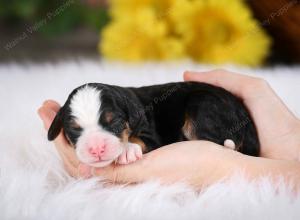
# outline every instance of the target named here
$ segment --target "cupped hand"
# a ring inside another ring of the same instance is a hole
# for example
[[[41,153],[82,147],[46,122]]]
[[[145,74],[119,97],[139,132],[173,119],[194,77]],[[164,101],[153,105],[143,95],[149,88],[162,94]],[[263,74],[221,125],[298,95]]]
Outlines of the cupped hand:
[[[54,145],[62,160],[66,169],[70,175],[76,177],[81,176],[78,169],[80,162],[77,158],[75,151],[70,145],[66,139],[62,131],[60,133],[54,141]],[[47,131],[50,127],[51,124],[60,108],[60,105],[56,102],[52,100],[48,100],[43,103],[43,105],[38,109],[38,113],[40,117],[43,122],[44,126]]]
[[[196,72],[186,71],[183,78],[187,81],[197,81],[212,84],[223,88],[240,97],[248,109],[253,119],[257,129],[261,147],[261,156],[274,159],[300,160],[300,121],[289,110],[282,101],[275,93],[266,81],[262,79],[253,77],[230,72],[225,70],[213,70],[215,71],[203,72]]]
[[[62,131],[54,141],[57,150],[69,174],[75,177],[88,177],[91,175],[100,176],[110,181],[118,183],[137,183],[158,178],[163,183],[172,183],[178,181],[185,181],[189,184],[197,188],[205,186],[227,177],[229,173],[233,171],[235,158],[240,157],[241,154],[224,148],[216,144],[205,141],[193,141],[177,143],[162,147],[144,155],[142,159],[134,163],[126,165],[121,165],[113,164],[104,168],[92,168],[79,162],[73,149],[66,140]],[[55,101],[48,100],[39,108],[38,112],[47,131],[60,107]]]

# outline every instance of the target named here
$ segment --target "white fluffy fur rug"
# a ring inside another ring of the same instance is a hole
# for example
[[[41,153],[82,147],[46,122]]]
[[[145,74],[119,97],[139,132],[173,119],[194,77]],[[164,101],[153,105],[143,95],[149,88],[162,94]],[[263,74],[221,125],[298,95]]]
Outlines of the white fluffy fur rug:
[[[24,64],[20,65],[12,63],[0,66],[0,99],[1,103],[0,114],[0,219],[36,220],[49,219],[62,220],[70,219],[74,220],[79,219],[89,220],[102,219],[108,220],[115,219],[173,219],[300,219],[300,197],[291,196],[287,186],[281,184],[277,193],[266,177],[255,183],[249,183],[240,176],[236,176],[228,183],[218,183],[200,193],[194,192],[186,186],[179,184],[166,187],[154,182],[147,183],[136,186],[118,186],[110,188],[105,188],[95,179],[80,181],[76,181],[68,176],[63,169],[62,164],[52,144],[46,140],[46,134],[35,112],[45,99],[52,98],[57,100],[62,104],[67,95],[74,87],[87,82],[100,82],[114,84],[136,86],[182,80],[183,69],[206,70],[213,68],[208,66],[198,66],[189,62],[181,63],[132,65],[84,60],[79,61],[69,61],[56,64]],[[279,67],[271,69],[249,69],[226,67],[231,70],[251,74],[256,74],[267,79],[293,112],[300,116],[300,67],[291,68]]]

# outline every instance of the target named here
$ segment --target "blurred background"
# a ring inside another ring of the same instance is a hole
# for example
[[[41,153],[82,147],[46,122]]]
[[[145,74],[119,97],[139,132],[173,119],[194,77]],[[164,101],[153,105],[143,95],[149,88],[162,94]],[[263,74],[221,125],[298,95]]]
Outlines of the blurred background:
[[[199,63],[219,64],[228,63],[249,66],[259,66],[281,64],[290,65],[300,63],[300,11],[299,0],[262,0],[256,1],[232,0],[107,0],[0,0],[0,62],[16,61],[20,62],[29,60],[34,62],[53,61],[82,57],[96,59],[120,60],[126,62],[136,62],[190,59]]]

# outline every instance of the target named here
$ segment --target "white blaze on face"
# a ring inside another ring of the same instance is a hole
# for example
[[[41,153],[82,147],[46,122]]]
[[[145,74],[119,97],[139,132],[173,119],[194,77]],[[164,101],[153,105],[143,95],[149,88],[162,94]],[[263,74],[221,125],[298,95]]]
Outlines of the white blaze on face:
[[[81,126],[86,127],[92,125],[96,125],[95,123],[98,121],[100,112],[101,102],[101,91],[98,90],[92,87],[86,86],[81,89],[73,96],[71,101],[70,106],[72,113],[71,113],[75,118],[76,116],[76,122],[80,124]]]
[[[76,153],[80,161],[95,166],[100,167],[105,166],[112,162],[122,153],[123,149],[121,145],[120,140],[116,136],[109,132],[104,130],[99,124],[100,111],[101,107],[101,91],[88,85],[78,90],[76,94],[72,98],[70,104],[71,114],[74,118],[77,124],[82,128],[82,132],[76,144]]]

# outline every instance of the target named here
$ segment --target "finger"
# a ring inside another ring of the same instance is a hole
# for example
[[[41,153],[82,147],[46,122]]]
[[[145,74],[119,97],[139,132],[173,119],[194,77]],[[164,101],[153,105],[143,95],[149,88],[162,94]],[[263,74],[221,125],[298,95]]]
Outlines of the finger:
[[[77,170],[78,170],[78,174],[77,172],[78,177],[81,177],[86,179],[92,177],[92,167],[82,163],[80,163]]]
[[[60,134],[60,136],[54,140],[54,142],[56,149],[68,160],[66,161],[70,161],[71,164],[77,167],[79,163],[79,161],[77,157],[75,149],[67,142],[63,135],[64,134]]]
[[[51,124],[60,108],[60,105],[56,102],[52,100],[46,100],[40,108],[38,109],[38,113],[44,124],[45,129],[48,130]]]
[[[55,145],[55,146],[60,154],[63,158],[63,161],[66,163],[68,161],[74,166],[78,166],[79,162],[76,156],[76,153],[74,149],[70,145],[63,134],[62,130],[54,141]],[[56,115],[56,112],[54,111],[50,108],[46,106],[42,106],[38,111],[38,113],[44,124],[45,129],[48,130],[50,126]]]
[[[76,163],[73,162],[67,158],[65,154],[60,151],[58,151],[59,154],[61,159],[62,159],[64,167],[68,174],[72,176],[78,178],[76,177],[81,177],[81,174],[79,170],[78,170],[80,162]]]
[[[44,106],[43,106],[38,109],[38,114],[43,122],[44,126],[46,130],[49,130],[49,128],[57,113],[58,112],[53,111],[51,108]]]
[[[245,85],[246,85],[252,82],[256,78],[249,76],[238,74],[223,70],[215,70],[211,71],[205,72],[200,72],[186,71],[184,74],[184,80],[187,81],[193,81],[202,82],[210,84],[221,87],[231,92],[236,95],[241,97],[243,96],[242,92],[241,92]]]
[[[113,182],[114,183],[139,183],[144,181],[150,178],[152,176],[151,175],[148,170],[149,166],[146,165],[147,161],[147,156],[144,157],[144,158],[136,162],[125,165],[112,164],[112,165],[102,168],[94,168],[93,173],[94,175],[103,177],[107,180],[109,180]]]
[[[53,100],[46,100],[43,104],[42,106],[49,108],[56,112],[58,112],[60,108],[61,107],[59,103]]]
[[[38,113],[40,117],[44,124],[45,129],[48,131],[57,113],[50,108],[46,106],[42,106],[42,107],[38,109]],[[56,143],[63,146],[66,145],[68,145],[68,143],[65,138],[62,131],[60,133],[55,140]]]

